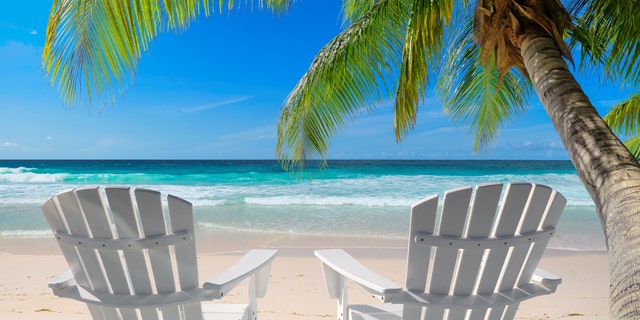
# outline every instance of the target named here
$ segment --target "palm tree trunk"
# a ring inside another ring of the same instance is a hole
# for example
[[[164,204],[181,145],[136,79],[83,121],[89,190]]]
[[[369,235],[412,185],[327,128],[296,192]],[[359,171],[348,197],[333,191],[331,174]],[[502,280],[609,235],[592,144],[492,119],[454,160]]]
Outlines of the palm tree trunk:
[[[610,319],[640,319],[640,166],[635,158],[612,132],[597,112],[569,70],[558,48],[550,38],[532,36],[523,40],[521,47],[521,51],[525,64],[538,95],[565,147],[581,179],[593,200],[604,231],[609,253],[610,289]]]

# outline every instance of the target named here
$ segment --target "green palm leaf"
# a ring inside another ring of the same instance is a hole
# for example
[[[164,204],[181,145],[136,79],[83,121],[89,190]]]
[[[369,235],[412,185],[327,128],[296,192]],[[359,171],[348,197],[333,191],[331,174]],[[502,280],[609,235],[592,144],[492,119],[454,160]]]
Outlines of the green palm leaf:
[[[638,159],[640,158],[640,136],[636,136],[624,142],[625,145],[634,156]]]
[[[640,94],[636,93],[629,96],[625,101],[615,104],[604,118],[605,122],[609,125],[616,134],[623,136],[635,136],[640,135]]]
[[[581,43],[583,50],[587,50],[589,55],[593,57],[592,62],[595,66],[604,61],[604,72],[613,78],[618,79],[624,83],[629,81],[633,84],[640,82],[640,68],[636,68],[640,63],[640,16],[637,12],[638,1],[581,0],[576,2],[572,11],[581,14],[578,24],[578,37],[572,41]],[[588,37],[584,36],[589,33]]]
[[[470,126],[470,132],[474,134],[474,151],[478,150],[488,146],[494,139],[503,123],[524,113],[527,108],[527,102],[531,94],[532,87],[529,80],[513,69],[502,77],[499,68],[494,63],[480,64],[480,49],[478,44],[473,41],[474,36],[472,27],[463,27],[459,29],[446,54],[436,85],[436,92],[443,102],[445,111],[455,123],[463,123]]]
[[[287,169],[303,169],[305,159],[325,159],[330,143],[331,137],[357,116],[369,112],[386,96],[391,97],[391,88],[395,87],[388,76],[398,71],[403,37],[409,10],[402,1],[388,0],[377,3],[366,13],[321,49],[308,70],[285,101],[278,126],[278,142],[276,148],[277,156]]]
[[[419,105],[426,94],[427,88],[432,71],[437,69],[439,59],[443,46],[443,36],[446,29],[452,22],[454,1],[430,1],[414,0],[405,38],[399,80],[394,107],[394,125],[397,141],[403,140],[409,130],[414,128]]]
[[[191,21],[201,14],[209,15],[217,5],[219,11],[223,10],[224,1],[208,0],[163,1],[151,0],[128,0],[124,1],[98,0],[87,1],[79,0],[54,0],[46,33],[46,41],[43,53],[43,70],[53,86],[57,87],[62,95],[63,101],[69,105],[76,105],[79,96],[86,94],[87,103],[91,105],[95,103],[93,99],[100,98],[99,105],[111,103],[117,94],[124,92],[133,83],[138,61],[150,43],[160,32],[168,30],[185,30]],[[265,6],[279,12],[285,9],[291,0],[258,0],[260,7]],[[236,1],[226,1],[228,10],[234,7]]]
[[[381,2],[383,2],[386,0],[373,0],[369,1],[355,0],[343,0],[342,10],[342,14],[343,26],[347,27],[364,16],[368,14],[371,9],[372,9]]]
[[[571,47],[576,47],[580,46],[578,51],[580,54],[580,62],[579,67],[582,69],[591,69],[592,72],[599,72],[600,68],[595,68],[595,66],[605,65],[605,57],[609,55],[606,39],[597,38],[597,34],[590,29],[588,22],[581,18],[578,18],[573,26],[567,30],[571,40],[569,42]],[[612,75],[606,74],[609,79],[613,79]]]

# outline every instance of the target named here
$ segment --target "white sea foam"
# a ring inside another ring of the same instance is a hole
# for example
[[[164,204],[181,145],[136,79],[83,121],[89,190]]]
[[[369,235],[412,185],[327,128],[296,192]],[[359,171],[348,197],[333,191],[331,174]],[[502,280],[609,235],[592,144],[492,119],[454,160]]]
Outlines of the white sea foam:
[[[0,230],[0,237],[39,237],[51,236],[53,234],[51,230]]]
[[[32,172],[33,169],[27,168],[26,167],[12,168],[0,167],[0,182],[19,183],[42,183],[59,182],[64,180],[65,174],[59,174],[37,173]]]
[[[229,225],[218,223],[202,222],[198,222],[197,225],[205,229],[230,231],[242,233],[259,234],[270,234],[293,235],[301,234],[315,236],[346,236],[344,235],[363,237],[368,237],[375,236],[376,238],[395,239],[401,238],[404,239],[404,235],[395,233],[370,233],[365,230],[347,232],[349,231],[345,229],[335,229],[329,230],[308,228],[301,226],[294,226],[291,228],[266,228],[262,225],[248,226]]]
[[[33,170],[32,168],[22,167],[13,168],[7,167],[0,167],[0,174],[8,174],[6,173],[13,174],[20,173],[28,171]]]
[[[318,205],[397,206],[410,206],[417,201],[433,194],[441,194],[448,189],[492,181],[531,181],[547,185],[560,191],[567,198],[569,206],[593,206],[593,202],[578,179],[570,175],[554,175],[550,178],[546,175],[519,176],[507,175],[487,177],[422,176],[387,176],[367,178],[304,181],[292,184],[256,184],[242,185],[222,184],[206,186],[174,185],[131,185],[132,188],[144,187],[158,190],[166,194],[172,194],[183,198],[198,206],[216,206],[240,202],[258,205]],[[80,184],[63,183],[64,174],[48,175],[40,175],[27,172],[15,174],[0,174],[0,204],[40,204],[50,196],[66,189],[84,186]]]
[[[199,200],[189,201],[195,206],[218,206],[223,205],[228,202],[225,200],[203,199],[205,200]]]
[[[400,199],[388,197],[348,197],[330,196],[326,197],[318,196],[278,196],[274,197],[248,197],[243,200],[249,204],[253,204],[271,206],[302,205],[329,206],[338,206],[353,205],[370,207],[377,206],[395,206],[406,207],[412,205],[412,201],[405,199]]]
[[[211,229],[231,231],[247,233],[257,233],[280,234],[296,234],[292,230],[284,231],[273,229],[268,229],[257,227],[242,227],[222,224],[207,222],[197,222],[198,225],[206,229]]]

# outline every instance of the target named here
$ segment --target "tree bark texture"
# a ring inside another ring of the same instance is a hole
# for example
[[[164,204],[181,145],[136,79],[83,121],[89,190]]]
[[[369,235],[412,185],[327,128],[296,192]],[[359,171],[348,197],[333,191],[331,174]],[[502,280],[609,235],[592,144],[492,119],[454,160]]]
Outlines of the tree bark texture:
[[[571,73],[558,48],[550,38],[532,36],[523,40],[521,50],[524,61],[539,98],[551,119],[582,181],[593,200],[605,234],[609,255],[610,289],[610,319],[640,319],[640,166],[635,158],[612,132],[603,120]]]

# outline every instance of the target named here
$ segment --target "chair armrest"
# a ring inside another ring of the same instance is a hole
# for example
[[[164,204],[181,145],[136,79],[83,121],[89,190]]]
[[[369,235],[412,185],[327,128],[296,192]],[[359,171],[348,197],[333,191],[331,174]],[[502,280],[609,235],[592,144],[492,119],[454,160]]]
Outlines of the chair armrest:
[[[55,292],[53,293],[57,295],[58,292],[68,287],[76,285],[76,282],[70,269],[65,271],[55,276],[55,277],[48,281],[48,286]]]
[[[213,296],[217,298],[221,298],[243,280],[251,276],[256,275],[256,289],[258,298],[264,296],[268,282],[271,263],[277,254],[277,250],[256,249],[248,252],[237,262],[229,268],[203,284],[204,289],[213,292]]]
[[[316,250],[314,253],[323,263],[325,279],[329,293],[332,298],[338,298],[341,290],[341,282],[338,278],[338,274],[352,280],[362,286],[369,292],[377,296],[386,302],[390,302],[393,296],[402,292],[402,288],[398,285],[363,265],[342,249],[331,249],[327,250]]]
[[[547,289],[551,292],[555,292],[558,285],[561,284],[562,280],[559,276],[556,275],[539,268],[537,268],[532,278],[532,282],[536,283]]]

